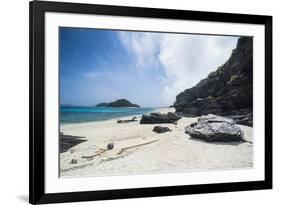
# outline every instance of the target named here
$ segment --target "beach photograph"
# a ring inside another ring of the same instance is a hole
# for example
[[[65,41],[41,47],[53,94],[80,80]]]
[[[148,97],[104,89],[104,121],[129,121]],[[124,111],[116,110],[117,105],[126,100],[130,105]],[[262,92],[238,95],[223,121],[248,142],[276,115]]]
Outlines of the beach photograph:
[[[174,33],[83,28],[59,27],[59,131],[58,135],[59,151],[59,177],[91,177],[174,173],[247,169],[253,169],[253,148],[254,144],[253,127],[253,37],[183,33]]]

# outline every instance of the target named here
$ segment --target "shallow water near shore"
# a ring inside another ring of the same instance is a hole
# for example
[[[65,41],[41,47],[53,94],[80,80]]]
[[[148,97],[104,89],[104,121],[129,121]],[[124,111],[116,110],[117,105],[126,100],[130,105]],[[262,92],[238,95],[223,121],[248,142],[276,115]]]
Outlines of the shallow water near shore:
[[[60,109],[60,124],[64,124],[79,123],[97,121],[102,121],[116,118],[129,116],[136,115],[140,115],[152,112],[158,108],[142,108],[120,107],[121,108],[113,107],[89,107],[77,106],[65,107],[61,106]]]

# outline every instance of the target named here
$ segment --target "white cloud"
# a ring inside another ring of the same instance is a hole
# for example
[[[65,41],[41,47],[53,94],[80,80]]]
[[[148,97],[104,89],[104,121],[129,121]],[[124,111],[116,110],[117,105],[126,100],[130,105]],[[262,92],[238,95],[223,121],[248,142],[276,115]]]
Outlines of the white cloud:
[[[188,88],[192,87],[202,79],[206,77],[210,72],[215,70],[227,60],[230,55],[232,50],[236,45],[237,38],[224,37],[220,36],[187,35],[175,34],[173,38],[171,35],[163,35],[161,39],[159,59],[165,71],[167,79],[167,83],[162,92],[162,100],[166,103],[172,103],[175,99],[176,95]]]
[[[156,63],[157,59],[156,57],[159,51],[159,43],[158,39],[159,35],[155,33],[132,32],[123,32],[123,31],[118,33],[118,36],[120,40],[123,45],[128,51],[133,53],[135,58],[135,64],[136,68],[141,68],[139,69],[147,68],[148,64],[150,66]]]
[[[160,91],[163,105],[168,105],[174,102],[176,95],[188,88],[193,86],[208,75],[212,71],[216,70],[218,66],[222,65],[229,57],[232,50],[236,47],[237,37],[198,35],[168,34],[152,33],[130,32],[120,32],[119,38],[126,49],[134,55],[136,66],[142,68],[152,68],[154,63],[157,62],[161,64],[165,75],[163,89]]]

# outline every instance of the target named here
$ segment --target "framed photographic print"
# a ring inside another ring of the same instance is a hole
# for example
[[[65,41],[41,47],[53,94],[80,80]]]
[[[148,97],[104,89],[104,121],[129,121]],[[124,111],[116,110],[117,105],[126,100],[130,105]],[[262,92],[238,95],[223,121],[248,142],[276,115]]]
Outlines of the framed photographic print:
[[[32,1],[30,5],[30,204],[129,198],[266,189],[272,188],[272,17],[270,16],[159,9],[70,3]]]

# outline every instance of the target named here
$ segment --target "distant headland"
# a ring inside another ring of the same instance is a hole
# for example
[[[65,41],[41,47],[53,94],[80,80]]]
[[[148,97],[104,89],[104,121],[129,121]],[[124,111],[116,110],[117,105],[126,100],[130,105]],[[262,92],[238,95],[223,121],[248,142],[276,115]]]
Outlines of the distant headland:
[[[125,99],[119,99],[113,102],[105,103],[105,102],[97,104],[96,107],[140,107],[139,105],[131,103],[131,102]]]

